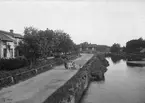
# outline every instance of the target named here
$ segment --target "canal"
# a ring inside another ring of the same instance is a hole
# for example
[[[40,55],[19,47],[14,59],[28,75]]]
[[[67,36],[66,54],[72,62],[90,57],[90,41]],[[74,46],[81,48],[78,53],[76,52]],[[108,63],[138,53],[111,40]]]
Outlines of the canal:
[[[110,66],[108,68],[107,66],[108,70],[105,74],[105,80],[103,81],[96,82],[92,82],[89,87],[82,99],[81,102],[82,103],[145,103],[145,67],[135,67],[129,66],[125,63],[127,62],[122,60],[114,62],[113,62],[111,58],[107,58],[107,59],[109,62]]]

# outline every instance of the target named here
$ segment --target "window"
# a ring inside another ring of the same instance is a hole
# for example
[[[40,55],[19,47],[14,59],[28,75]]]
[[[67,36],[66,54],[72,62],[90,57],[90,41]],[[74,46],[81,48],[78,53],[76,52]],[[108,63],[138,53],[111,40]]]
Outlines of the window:
[[[3,44],[6,45],[6,43],[7,42],[3,41]]]
[[[15,47],[15,52],[14,57],[17,57],[17,49]]]
[[[7,49],[5,48],[3,49],[3,53],[4,55],[2,56],[7,57]]]
[[[10,57],[13,58],[13,49],[10,49]]]

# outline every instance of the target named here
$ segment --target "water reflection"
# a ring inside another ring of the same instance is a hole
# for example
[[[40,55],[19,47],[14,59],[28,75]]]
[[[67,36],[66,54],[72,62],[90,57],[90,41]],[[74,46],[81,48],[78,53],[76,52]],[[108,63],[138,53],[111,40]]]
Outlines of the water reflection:
[[[125,61],[118,59],[107,58],[108,62],[109,60],[110,67],[109,65],[108,70],[105,74],[105,79],[104,81],[94,82],[91,83],[84,97],[80,103],[145,103],[145,67],[136,67],[128,65],[127,65],[126,61]],[[115,60],[115,64],[114,62]]]
[[[118,56],[111,56],[111,58],[110,56],[111,60],[113,63],[114,64],[120,63],[121,59],[122,60],[127,63],[126,64],[126,65],[132,67],[144,67],[145,65],[145,64],[136,63],[132,63],[126,62],[126,60],[121,58]]]
[[[116,64],[120,62],[121,58],[116,56],[111,56],[111,59],[114,64]]]

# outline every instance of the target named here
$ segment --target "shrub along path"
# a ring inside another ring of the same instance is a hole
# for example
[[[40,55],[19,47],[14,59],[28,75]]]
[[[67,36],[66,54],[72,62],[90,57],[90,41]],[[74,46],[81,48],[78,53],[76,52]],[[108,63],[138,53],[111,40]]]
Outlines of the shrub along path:
[[[8,70],[0,70],[0,79],[7,78],[5,77],[11,76],[25,72],[29,71],[33,69],[35,69],[41,67],[45,65],[51,64],[55,64],[52,66],[57,65],[59,65],[63,63],[62,59],[58,58],[48,57],[47,60],[41,60],[36,62],[38,63],[33,64],[31,67],[29,66],[24,67],[12,70],[10,70],[11,68],[6,69]],[[71,60],[74,60],[72,59],[76,58],[76,54],[72,55],[68,55],[67,57]],[[47,70],[51,69],[52,68],[48,68]]]
[[[79,68],[76,70],[66,70],[64,67],[64,65],[62,65],[54,67],[54,69],[50,70],[25,81],[7,88],[3,88],[0,92],[0,103],[41,103],[49,96],[61,86],[73,76],[77,72]],[[82,66],[94,55],[90,54],[82,54],[82,56],[81,57],[74,60],[77,65],[82,65]]]
[[[1,69],[3,70],[0,70],[0,79],[3,78],[13,75],[17,74],[28,71],[32,69],[37,68],[44,65],[49,64],[55,61],[54,58],[48,58],[46,62],[42,61],[40,61],[34,65],[31,66],[33,67],[28,66],[16,69],[12,70],[10,69],[12,68],[9,68],[5,70]]]

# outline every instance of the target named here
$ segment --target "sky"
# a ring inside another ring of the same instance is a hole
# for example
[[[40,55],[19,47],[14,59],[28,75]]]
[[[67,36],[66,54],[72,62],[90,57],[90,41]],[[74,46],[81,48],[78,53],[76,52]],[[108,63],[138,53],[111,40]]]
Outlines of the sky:
[[[13,28],[14,32],[19,33],[23,35],[24,27],[27,27],[32,26],[39,29],[44,30],[47,28],[55,30],[60,29],[69,34],[75,43],[87,42],[100,45],[106,45],[110,46],[114,43],[118,43],[122,45],[120,46],[125,46],[126,42],[132,39],[137,39],[141,37],[145,40],[145,1],[143,0],[68,0],[70,1],[64,0],[59,0],[61,1],[55,0],[47,0],[49,1],[41,0],[18,0],[0,0],[0,30],[3,30],[8,31]]]

